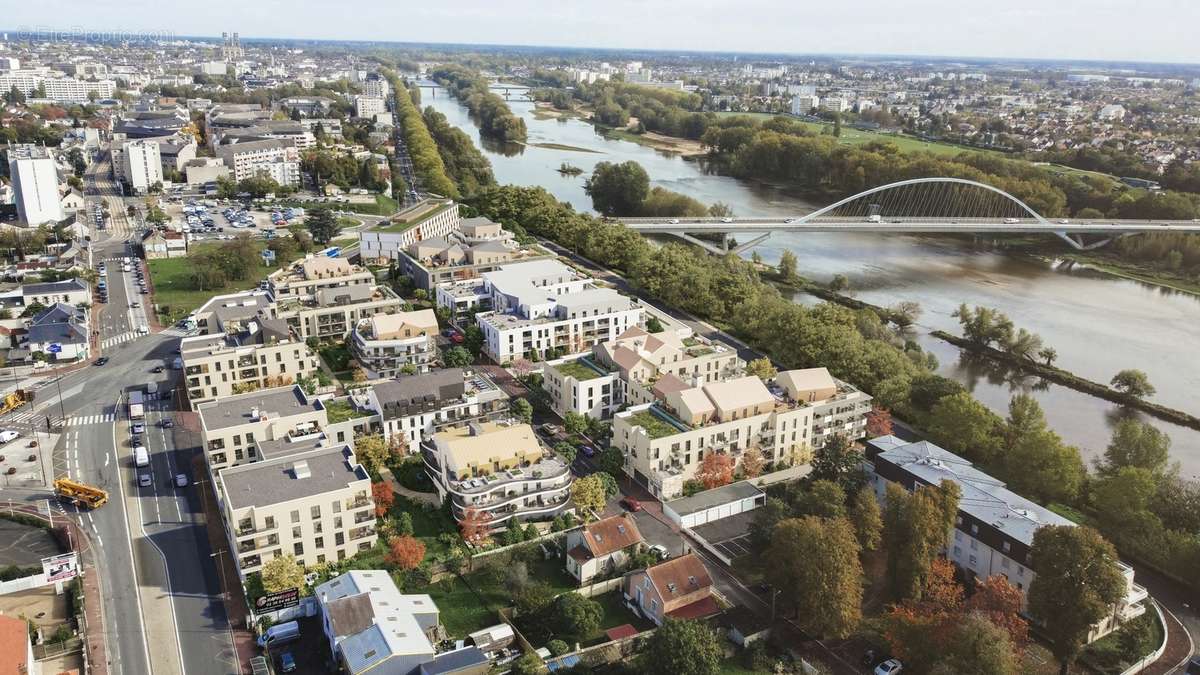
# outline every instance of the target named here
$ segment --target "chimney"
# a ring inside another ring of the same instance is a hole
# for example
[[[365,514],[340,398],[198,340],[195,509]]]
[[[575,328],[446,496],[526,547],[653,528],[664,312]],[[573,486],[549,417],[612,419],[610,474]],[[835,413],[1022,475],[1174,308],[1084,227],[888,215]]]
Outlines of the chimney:
[[[311,473],[306,460],[300,460],[302,461],[295,462],[292,467],[294,476],[297,479],[302,479],[311,477]]]

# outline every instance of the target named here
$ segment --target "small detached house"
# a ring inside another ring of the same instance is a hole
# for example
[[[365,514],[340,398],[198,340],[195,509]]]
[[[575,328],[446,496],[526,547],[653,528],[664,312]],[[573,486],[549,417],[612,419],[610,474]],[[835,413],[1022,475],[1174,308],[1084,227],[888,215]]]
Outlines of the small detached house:
[[[88,358],[89,352],[89,328],[87,311],[64,303],[56,303],[35,316],[28,329],[26,348],[31,352],[40,352],[47,355],[49,359],[57,361],[71,361]]]
[[[721,611],[713,592],[713,582],[702,561],[693,553],[689,553],[645,569],[627,573],[624,578],[623,592],[627,602],[655,624],[662,625],[666,617],[681,619],[698,619],[713,616]]]
[[[589,584],[596,577],[622,568],[644,540],[633,518],[622,514],[602,519],[569,532],[566,541],[566,570],[583,585]]]

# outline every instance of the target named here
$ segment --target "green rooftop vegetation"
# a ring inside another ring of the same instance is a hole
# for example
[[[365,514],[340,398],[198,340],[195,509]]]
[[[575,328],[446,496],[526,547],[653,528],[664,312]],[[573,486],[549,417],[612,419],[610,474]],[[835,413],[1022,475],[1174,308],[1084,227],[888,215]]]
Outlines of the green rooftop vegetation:
[[[390,224],[374,228],[377,232],[398,233],[403,232],[418,224],[443,212],[450,208],[456,208],[455,203],[442,203],[434,207],[421,210],[414,210],[411,215],[406,213],[403,217],[398,217],[392,220]]]
[[[582,359],[577,359],[553,366],[554,368],[564,375],[572,377],[577,380],[584,381],[603,376],[602,373],[586,364]]]
[[[644,410],[633,414],[630,418],[630,423],[634,425],[642,427],[652,439],[656,439],[680,433],[680,430],[648,410]]]
[[[370,416],[371,413],[357,410],[349,401],[344,400],[331,400],[323,402],[330,423],[335,424],[357,418]]]

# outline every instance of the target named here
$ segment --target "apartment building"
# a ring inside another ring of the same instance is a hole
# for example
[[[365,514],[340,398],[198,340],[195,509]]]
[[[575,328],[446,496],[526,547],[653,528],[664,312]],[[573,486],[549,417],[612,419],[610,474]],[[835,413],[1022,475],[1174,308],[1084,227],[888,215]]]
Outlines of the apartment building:
[[[641,325],[644,310],[636,302],[612,289],[596,286],[592,280],[553,258],[504,265],[482,275],[482,282],[472,289],[474,297],[466,301],[467,306],[491,308],[474,316],[484,338],[484,352],[499,364],[519,357],[576,354],[589,350],[593,344],[614,339],[630,327]],[[457,312],[460,298],[439,286],[438,303]]]
[[[352,332],[349,342],[352,352],[372,379],[427,372],[436,363],[438,356],[436,341],[438,333],[438,321],[433,309],[423,309],[414,311],[375,315],[359,321]]]
[[[435,658],[435,645],[446,637],[441,625],[438,607],[428,594],[402,594],[386,570],[352,570],[318,586],[314,591],[333,662],[338,664],[338,670],[352,675],[369,672],[373,675],[408,675],[418,672],[419,667]]]
[[[10,146],[8,151],[9,171],[19,221],[31,225],[40,225],[46,223],[56,223],[65,219],[58,191],[59,180],[57,164],[48,148],[29,144]]]
[[[690,329],[684,328],[679,331],[664,331],[652,334],[639,327],[631,327],[613,340],[593,346],[592,362],[602,364],[617,374],[616,398],[618,403],[640,404],[649,403],[662,398],[668,390],[718,381],[741,375],[746,367],[735,350],[728,346],[691,333]]]
[[[93,81],[68,77],[55,76],[47,71],[23,70],[14,70],[0,74],[0,90],[7,92],[16,87],[28,98],[33,98],[39,87],[44,87],[46,99],[62,103],[81,104],[89,103],[94,98],[111,98],[116,90],[116,82],[107,79]]]
[[[313,336],[319,339],[343,339],[362,320],[381,313],[398,312],[404,303],[389,287],[376,284],[374,274],[367,268],[352,264],[345,259],[311,255],[271,274],[265,283],[270,299],[275,305],[275,316],[286,321],[302,340]]]
[[[215,475],[219,470],[232,466],[260,460],[259,442],[284,442],[299,443],[321,438],[329,425],[326,407],[317,399],[309,399],[298,386],[288,386],[230,396],[202,403],[195,407],[199,418],[202,444],[210,471]]]
[[[351,447],[344,444],[322,447],[316,443],[273,455],[265,455],[258,461],[222,469],[217,474],[216,482],[227,532],[243,579],[279,555],[294,555],[301,564],[307,566],[344,559],[371,548],[377,540],[370,476],[357,461]]]
[[[881,501],[885,499],[887,483],[894,482],[911,491],[919,485],[935,486],[944,481],[956,482],[962,490],[955,525],[946,545],[947,558],[957,566],[969,580],[983,581],[995,575],[1002,575],[1021,592],[1024,604],[1036,571],[1032,568],[1031,548],[1035,532],[1043,526],[1075,526],[1073,522],[1007,489],[1004,483],[977,469],[969,461],[927,441],[908,442],[893,436],[883,436],[866,441],[866,464],[869,483]],[[1090,643],[1147,611],[1148,591],[1135,583],[1133,567],[1117,561],[1126,582],[1125,597],[1113,609],[1112,613],[1093,627],[1088,636]]]
[[[185,382],[190,403],[194,407],[204,402],[239,394],[293,384],[300,377],[313,377],[320,368],[319,358],[292,330],[285,321],[260,314],[246,321],[229,321],[224,324],[225,332],[182,338],[180,346]]]
[[[147,194],[153,185],[162,183],[163,178],[160,145],[156,140],[148,139],[128,140],[122,143],[121,162],[121,178],[125,185],[126,189],[134,194],[141,195]]]
[[[391,88],[387,80],[380,76],[376,75],[365,80],[362,84],[363,91],[365,95],[382,99],[388,98],[391,94]]]
[[[440,499],[449,499],[454,517],[461,521],[469,508],[490,518],[489,527],[503,528],[516,521],[550,519],[573,508],[569,496],[573,477],[566,463],[541,446],[532,428],[527,424],[511,422],[473,422],[465,426],[440,431],[422,445],[422,455],[428,475],[435,485]]]
[[[359,95],[354,98],[355,112],[355,117],[366,118],[371,118],[377,115],[382,115],[387,113],[386,102],[384,98],[380,97],[365,95]]]
[[[620,407],[622,399],[619,394],[621,383],[618,373],[586,355],[547,362],[543,370],[543,389],[550,395],[552,408],[561,418],[572,412],[596,419],[605,419]]]
[[[865,416],[870,408],[870,397],[839,381],[832,396],[834,401],[843,400],[848,411],[831,413],[825,389],[816,391],[796,387],[807,379],[788,370],[767,383],[755,376],[741,376],[690,386],[674,375],[663,376],[653,387],[656,401],[632,406],[614,416],[612,444],[624,452],[627,473],[661,499],[669,499],[681,495],[685,482],[694,479],[706,453],[716,452],[729,455],[736,466],[750,447],[757,447],[768,468],[781,468],[809,462],[814,444],[814,426],[821,424],[822,439],[839,429],[855,440],[865,429]]]
[[[200,307],[191,313],[190,317],[203,334],[223,334],[237,325],[259,317],[270,317],[271,307],[271,300],[266,291],[248,291],[214,296]]]
[[[474,217],[461,220],[457,227],[444,235],[425,238],[397,251],[394,257],[402,273],[411,278],[417,287],[431,290],[444,283],[478,278],[482,274],[496,269],[503,264],[553,257],[551,253],[538,246],[522,247],[512,233],[486,218]]]
[[[471,422],[493,421],[508,414],[508,396],[484,374],[460,368],[448,368],[386,381],[351,392],[351,402],[360,410],[368,410],[380,418],[380,428],[386,440],[402,443],[414,452],[437,432],[449,428],[464,426]]]
[[[825,368],[812,368],[786,371],[777,374],[775,384],[781,388],[789,400],[803,403],[812,409],[812,425],[811,447],[822,447],[832,435],[840,435],[852,439],[862,438],[866,432],[866,415],[871,409],[871,397],[849,384],[835,379]]]
[[[437,237],[446,237],[458,229],[462,219],[455,201],[442,199],[424,199],[395,215],[391,222],[371,229],[364,229],[359,232],[360,253],[363,260],[385,265],[399,258],[400,253],[416,242]]]
[[[215,148],[215,155],[219,158],[231,169],[234,180],[240,181],[258,175],[267,175],[282,185],[299,185],[300,175],[300,159],[293,140],[270,139],[236,143],[231,145],[222,145]]]

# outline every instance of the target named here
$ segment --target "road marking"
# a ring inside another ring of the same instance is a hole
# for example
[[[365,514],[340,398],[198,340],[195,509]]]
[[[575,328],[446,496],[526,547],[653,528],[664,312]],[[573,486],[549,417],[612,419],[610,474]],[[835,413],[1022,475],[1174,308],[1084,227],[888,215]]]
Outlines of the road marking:
[[[148,672],[152,672],[152,663],[146,637],[146,625],[142,605],[139,581],[137,577],[136,558],[132,544],[132,532],[129,527],[127,517],[122,517],[122,525],[126,533],[126,541],[133,573],[132,579],[137,599],[138,614],[142,628],[141,639]],[[118,471],[118,484],[121,494],[123,509],[126,505],[126,498],[125,482]],[[112,444],[113,454],[117,453],[116,424],[112,428]],[[122,396],[118,395],[114,409],[119,408]]]
[[[105,457],[105,463],[104,465],[106,469],[109,465],[111,459],[110,455],[106,454]]]

